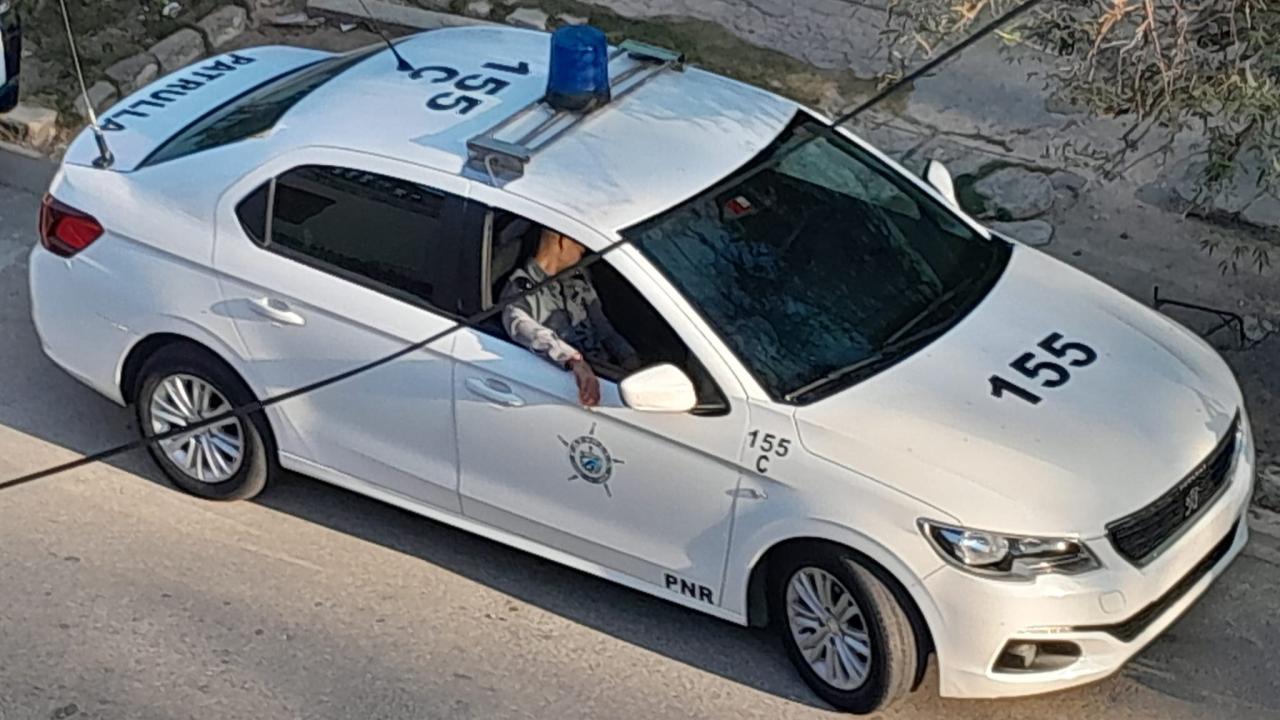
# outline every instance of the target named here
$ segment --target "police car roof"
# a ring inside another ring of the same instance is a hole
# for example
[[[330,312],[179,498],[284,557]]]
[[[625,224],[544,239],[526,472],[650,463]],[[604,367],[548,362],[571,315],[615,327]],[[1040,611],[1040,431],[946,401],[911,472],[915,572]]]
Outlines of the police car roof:
[[[799,105],[771,93],[709,72],[687,67],[683,72],[668,70],[597,111],[536,154],[526,166],[524,176],[505,185],[506,190],[575,218],[608,234],[665,210],[729,175],[770,143],[796,113]],[[397,48],[418,71],[416,79],[398,70],[388,50],[365,59],[315,91],[286,114],[282,121],[296,142],[327,145],[344,144],[355,150],[400,158],[460,175],[467,157],[466,141],[541,98],[545,92],[550,34],[501,26],[479,26],[432,31],[398,41]],[[454,104],[463,93],[454,85],[467,77],[467,87],[479,87],[490,77],[495,79],[464,95],[479,98],[481,104],[464,113]]]

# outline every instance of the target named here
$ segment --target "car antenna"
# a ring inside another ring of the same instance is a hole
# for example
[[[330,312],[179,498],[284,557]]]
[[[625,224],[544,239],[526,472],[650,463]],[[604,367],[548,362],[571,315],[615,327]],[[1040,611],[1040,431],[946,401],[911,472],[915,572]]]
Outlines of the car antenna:
[[[388,37],[385,33],[380,24],[374,17],[364,0],[358,0],[368,19],[371,29],[382,38],[394,56],[397,62],[397,70],[401,72],[412,72],[414,68],[399,52],[392,41]]]
[[[90,122],[90,126],[99,152],[99,157],[94,161],[93,166],[103,169],[110,168],[114,162],[114,156],[109,147],[104,133],[99,125],[97,114],[90,99],[78,53],[78,47],[72,30],[65,0],[59,0],[60,5],[72,57],[74,70],[82,92],[82,96]]]
[[[883,89],[850,111],[840,116],[832,122],[832,126],[838,126],[850,120],[876,105],[905,86],[925,75],[993,32],[1011,20],[1039,4],[1040,0],[1028,0],[1012,8],[971,34],[963,40]]]

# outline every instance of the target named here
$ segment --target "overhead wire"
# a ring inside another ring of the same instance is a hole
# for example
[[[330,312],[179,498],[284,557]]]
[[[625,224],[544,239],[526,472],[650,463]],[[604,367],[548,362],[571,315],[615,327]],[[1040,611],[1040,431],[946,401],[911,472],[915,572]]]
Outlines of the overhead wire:
[[[132,441],[86,455],[78,459],[55,465],[0,482],[0,490],[7,490],[98,462],[157,443],[193,434],[211,426],[222,424],[233,418],[249,423],[249,417],[267,408],[335,384],[385,365],[412,353],[422,350],[460,330],[475,327],[509,307],[572,272],[586,268],[632,241],[624,237],[614,241],[599,252],[584,258],[516,295],[468,317],[456,319],[457,324],[387,355],[334,375],[264,399],[253,401],[191,424],[156,434],[147,434],[146,428],[139,428],[140,437]],[[833,125],[846,123],[874,106],[1040,2],[1040,0],[1027,0],[984,26],[968,37],[836,119]],[[64,5],[64,19],[70,28]]]

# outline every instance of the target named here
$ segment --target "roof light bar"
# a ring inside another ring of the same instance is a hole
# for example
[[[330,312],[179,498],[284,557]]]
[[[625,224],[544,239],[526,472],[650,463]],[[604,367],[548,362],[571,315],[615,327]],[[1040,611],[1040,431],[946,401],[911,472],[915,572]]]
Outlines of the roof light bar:
[[[608,103],[611,97],[608,70],[609,59],[605,34],[595,27],[584,25],[570,25],[559,28],[552,34],[547,88],[545,99],[548,105],[558,110],[585,112]]]
[[[667,69],[684,70],[684,54],[667,49],[627,40],[609,53],[602,31],[590,26],[567,26],[553,33],[547,92],[543,98],[521,109],[468,140],[468,169],[495,186],[522,176],[525,166],[538,151],[546,147],[592,112],[627,94]],[[529,129],[511,133],[514,137],[498,137],[507,128],[527,128],[532,121],[524,122],[536,114],[543,118]]]

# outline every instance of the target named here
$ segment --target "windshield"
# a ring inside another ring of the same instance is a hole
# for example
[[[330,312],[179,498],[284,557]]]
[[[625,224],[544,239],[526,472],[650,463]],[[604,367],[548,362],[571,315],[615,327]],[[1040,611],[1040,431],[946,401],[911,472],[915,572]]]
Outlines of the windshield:
[[[271,129],[283,114],[316,89],[381,48],[375,45],[351,53],[329,57],[292,70],[252,89],[200,118],[159,146],[140,166],[146,167],[240,140]]]
[[[1010,250],[1005,241],[984,239],[929,196],[828,126],[802,115],[749,165],[716,187],[623,233],[661,270],[710,323],[772,397],[785,402],[806,403],[842,389],[901,360],[953,326],[983,298],[1004,269]]]

